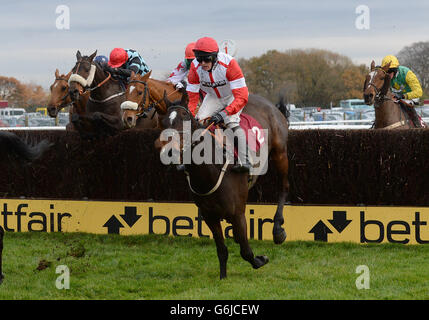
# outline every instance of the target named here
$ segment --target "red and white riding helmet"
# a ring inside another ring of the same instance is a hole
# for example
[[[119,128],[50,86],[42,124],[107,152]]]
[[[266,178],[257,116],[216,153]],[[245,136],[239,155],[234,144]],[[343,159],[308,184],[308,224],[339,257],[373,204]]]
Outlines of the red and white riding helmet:
[[[185,53],[185,59],[194,59],[195,57],[195,55],[193,49],[195,48],[195,44],[197,43],[193,42],[191,43],[190,43],[186,46]]]
[[[195,52],[215,53],[219,53],[219,48],[217,42],[213,38],[209,37],[205,37],[198,39],[193,50]]]
[[[108,65],[113,68],[115,68],[119,67],[125,63],[128,59],[128,55],[126,51],[122,48],[115,48],[111,51],[109,61],[108,60]]]

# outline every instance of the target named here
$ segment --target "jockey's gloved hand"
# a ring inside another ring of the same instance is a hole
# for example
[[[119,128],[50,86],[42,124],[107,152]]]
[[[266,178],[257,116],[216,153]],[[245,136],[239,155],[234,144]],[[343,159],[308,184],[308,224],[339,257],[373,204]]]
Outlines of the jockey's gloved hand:
[[[106,65],[103,66],[104,71],[105,71],[113,75],[115,71],[115,69],[106,64]]]
[[[182,81],[178,82],[175,86],[176,90],[180,90],[181,89],[186,88],[186,82]]]
[[[395,97],[399,100],[406,98],[405,97],[403,93],[395,93]]]
[[[221,111],[222,112],[219,112],[214,115],[208,120],[209,124],[213,123],[214,124],[216,125],[221,123],[224,122],[224,115],[226,115],[225,112]]]

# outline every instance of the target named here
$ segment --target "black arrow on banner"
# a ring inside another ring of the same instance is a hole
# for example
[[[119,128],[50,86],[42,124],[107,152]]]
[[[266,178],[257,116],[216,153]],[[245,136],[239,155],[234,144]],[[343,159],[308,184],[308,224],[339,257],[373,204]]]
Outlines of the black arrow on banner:
[[[327,242],[327,235],[332,232],[320,219],[317,224],[308,232],[310,233],[314,233],[314,240],[317,241],[322,241]]]
[[[123,219],[128,225],[130,227],[131,227],[140,219],[141,215],[137,215],[137,208],[135,207],[130,207],[126,206],[125,209],[125,214],[120,215]]]
[[[345,229],[352,220],[347,220],[346,215],[346,211],[333,211],[333,219],[328,219],[328,220],[335,229],[340,233]]]
[[[108,231],[108,234],[119,234],[119,230],[124,227],[118,219],[113,215],[112,215],[108,221],[102,226],[105,227],[106,227]]]

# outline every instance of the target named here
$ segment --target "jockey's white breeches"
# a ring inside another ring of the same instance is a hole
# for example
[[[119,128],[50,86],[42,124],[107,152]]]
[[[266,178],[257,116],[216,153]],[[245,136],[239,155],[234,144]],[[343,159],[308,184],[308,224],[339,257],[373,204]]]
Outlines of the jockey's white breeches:
[[[231,104],[234,99],[233,95],[221,98],[207,93],[196,115],[196,119],[202,120],[212,116],[217,113],[221,111],[226,107]],[[224,118],[224,122],[227,127],[231,129],[235,127],[239,126],[240,120],[240,115],[242,111],[242,110],[233,115],[228,115]]]

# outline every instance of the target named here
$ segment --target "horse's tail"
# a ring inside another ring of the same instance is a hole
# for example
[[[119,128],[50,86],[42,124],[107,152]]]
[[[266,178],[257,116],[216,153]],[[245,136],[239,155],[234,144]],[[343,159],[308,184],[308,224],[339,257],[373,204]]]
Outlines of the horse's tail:
[[[285,96],[280,94],[279,101],[276,105],[279,110],[285,117],[289,122],[290,112],[289,110],[288,110],[286,105],[284,101],[285,100]]]
[[[4,131],[0,131],[0,148],[4,150],[6,154],[7,153],[11,153],[16,155],[20,158],[31,162],[41,157],[44,152],[53,145],[46,139],[33,146],[29,145],[20,139],[16,134],[10,132]]]

